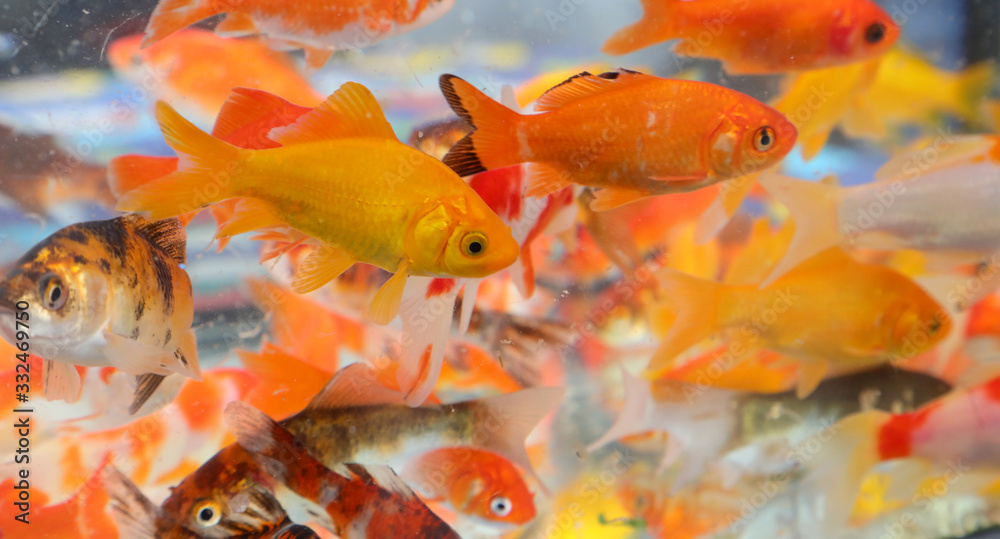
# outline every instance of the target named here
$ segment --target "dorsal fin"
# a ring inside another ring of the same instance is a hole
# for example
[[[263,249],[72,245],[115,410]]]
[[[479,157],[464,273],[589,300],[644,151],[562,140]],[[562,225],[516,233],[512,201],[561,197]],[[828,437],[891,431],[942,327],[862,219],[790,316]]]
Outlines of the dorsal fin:
[[[130,223],[140,232],[177,262],[183,265],[186,261],[186,231],[184,226],[177,217],[156,221],[149,221],[137,214],[129,214],[122,217],[123,221]]]
[[[233,142],[227,139],[241,129],[253,124],[261,123],[261,135],[266,136],[268,127],[272,127],[279,121],[288,118],[279,125],[285,125],[291,120],[297,118],[310,109],[296,105],[278,96],[262,90],[240,87],[232,89],[227,101],[223,105],[217,117],[212,133],[214,137]],[[278,147],[276,143],[272,145],[265,144],[260,148],[252,149],[263,149],[269,147]],[[262,120],[271,120],[265,124]]]
[[[308,410],[334,409],[361,406],[370,406],[384,404],[404,404],[404,396],[399,392],[385,386],[381,383],[375,370],[363,363],[355,363],[341,369],[334,375],[323,389],[310,401],[306,408]]]
[[[535,112],[549,112],[566,106],[588,97],[602,93],[619,89],[632,85],[646,83],[657,79],[656,77],[638,72],[620,68],[618,70],[595,75],[585,71],[573,76],[549,90],[538,99],[535,104]]]
[[[348,82],[343,85],[318,107],[302,116],[293,124],[271,130],[269,137],[283,145],[290,145],[344,138],[356,138],[365,137],[398,140],[374,97],[368,89],[362,85],[354,82]]]

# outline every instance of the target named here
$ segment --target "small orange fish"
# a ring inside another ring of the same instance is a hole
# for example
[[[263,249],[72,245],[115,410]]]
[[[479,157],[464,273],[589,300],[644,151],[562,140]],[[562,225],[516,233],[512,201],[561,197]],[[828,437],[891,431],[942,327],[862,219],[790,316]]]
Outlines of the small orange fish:
[[[545,196],[575,184],[600,188],[590,206],[598,212],[656,195],[691,191],[769,167],[779,162],[795,146],[796,130],[783,115],[747,95],[716,85],[694,81],[664,79],[628,70],[622,70],[596,75],[584,72],[551,89],[534,103],[539,114],[522,115],[493,100],[464,80],[447,74],[440,77],[440,86],[452,109],[476,129],[449,150],[443,161],[462,176],[528,162],[526,196]]]
[[[298,0],[294,2],[279,0],[161,0],[155,9],[148,24],[143,46],[148,46],[181,29],[207,18],[225,13],[227,17],[215,28],[218,34],[229,37],[264,34],[271,38],[277,46],[285,48],[303,48],[306,52],[306,62],[312,68],[320,68],[336,50],[361,49],[384,39],[433,22],[452,7],[454,0]]]
[[[849,63],[878,56],[888,50],[898,39],[901,31],[889,15],[871,0],[816,0],[809,2],[794,0],[642,0],[644,15],[640,21],[619,31],[606,42],[602,51],[614,55],[625,54],[666,40],[681,39],[674,51],[683,56],[719,59],[724,62],[726,70],[735,74],[770,73],[795,70],[808,70]]]
[[[29,504],[18,498],[18,493],[24,491],[23,485],[20,489],[15,488],[21,479],[10,479],[0,483],[0,517],[11,537],[59,538],[64,539],[83,539],[94,537],[113,539],[118,538],[118,531],[114,523],[104,510],[109,501],[108,494],[100,484],[99,471],[76,490],[71,497],[60,503],[48,503],[45,493],[39,491],[35,485],[31,485]],[[21,534],[13,533],[20,530]]]
[[[108,59],[115,72],[123,78],[140,84],[152,74],[157,78],[155,87],[149,88],[155,96],[188,113],[209,119],[217,115],[234,87],[253,88],[282,96],[292,102],[311,107],[319,105],[324,99],[299,72],[288,55],[271,50],[261,42],[251,39],[226,39],[207,31],[193,29],[179,32],[149,47],[140,48],[141,35],[120,38],[111,43],[108,49]]]
[[[445,448],[429,452],[406,465],[402,475],[411,484],[415,485],[419,494],[426,500],[448,502],[456,510],[463,514],[493,522],[521,525],[533,519],[536,513],[532,492],[528,488],[520,471],[508,460],[490,452],[469,448]]]

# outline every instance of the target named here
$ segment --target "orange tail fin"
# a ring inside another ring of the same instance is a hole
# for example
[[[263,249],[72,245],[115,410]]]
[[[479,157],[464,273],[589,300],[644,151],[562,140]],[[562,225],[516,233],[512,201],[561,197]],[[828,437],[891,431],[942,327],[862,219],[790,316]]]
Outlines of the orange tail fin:
[[[642,0],[644,13],[642,18],[637,22],[616,32],[602,47],[602,51],[610,55],[621,55],[678,37],[673,34],[672,25],[670,24],[671,12],[678,0]]]
[[[114,196],[119,199],[125,194],[175,172],[177,168],[178,158],[173,157],[142,156],[133,154],[113,158],[108,165],[108,180],[110,188]],[[178,216],[183,225],[187,225],[197,214],[197,211]]]
[[[465,176],[516,164],[521,162],[516,131],[521,115],[489,97],[469,83],[453,75],[445,74],[440,77],[439,85],[453,111],[472,126],[474,131],[459,141],[443,158],[443,162],[461,176]]]
[[[717,283],[700,279],[671,269],[660,271],[658,276],[662,291],[676,309],[666,312],[676,315],[669,323],[669,330],[651,359],[646,376],[653,379],[661,376],[672,368],[680,354],[713,334],[720,326],[719,304],[726,287]],[[654,319],[653,323],[662,327],[668,325],[663,321]]]
[[[141,44],[141,48],[148,47],[173,33],[202,20],[221,13],[209,5],[212,4],[205,0],[161,0],[153,12],[146,29],[146,33]]]

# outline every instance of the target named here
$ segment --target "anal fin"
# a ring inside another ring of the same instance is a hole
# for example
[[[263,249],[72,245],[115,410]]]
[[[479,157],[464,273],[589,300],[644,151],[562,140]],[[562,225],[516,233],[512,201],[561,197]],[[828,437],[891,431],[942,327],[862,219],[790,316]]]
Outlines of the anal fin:
[[[232,216],[223,223],[219,225],[216,234],[217,238],[229,237],[263,228],[284,225],[283,220],[275,214],[272,204],[254,199],[240,199],[236,205]]]
[[[799,376],[798,384],[796,388],[796,394],[798,398],[802,399],[811,394],[823,379],[828,370],[828,366],[825,361],[815,362],[809,361],[800,363]]]
[[[298,268],[293,279],[292,288],[296,293],[304,294],[315,290],[336,278],[354,264],[355,260],[343,250],[330,245],[322,245],[306,258]]]
[[[526,166],[526,173],[525,177],[527,185],[525,192],[525,196],[532,197],[543,197],[552,194],[572,185],[571,176],[569,172],[544,163],[528,163]]]

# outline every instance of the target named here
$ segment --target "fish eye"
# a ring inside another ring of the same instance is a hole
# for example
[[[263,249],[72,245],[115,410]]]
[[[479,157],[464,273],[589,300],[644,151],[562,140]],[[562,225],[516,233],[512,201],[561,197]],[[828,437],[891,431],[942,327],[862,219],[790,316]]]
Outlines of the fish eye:
[[[51,273],[45,275],[40,282],[40,292],[43,306],[49,310],[57,310],[61,308],[65,305],[67,298],[67,292],[65,286],[59,276]]]
[[[775,133],[774,129],[768,126],[764,126],[757,130],[754,136],[754,147],[761,152],[765,152],[771,149],[775,142]]]
[[[942,324],[941,320],[936,316],[935,316],[932,322],[928,326],[928,332],[932,335],[936,334],[941,328]]]
[[[485,252],[487,244],[487,238],[482,234],[477,232],[473,232],[466,235],[462,238],[461,247],[462,252],[467,256],[473,257],[477,257]]]
[[[490,499],[490,511],[495,515],[499,517],[504,517],[510,514],[513,508],[511,500],[503,496],[498,496]]]
[[[884,23],[877,21],[868,26],[865,31],[865,41],[870,44],[876,44],[880,42],[884,39],[886,31],[886,27]]]
[[[198,504],[194,507],[192,512],[194,519],[198,525],[205,528],[215,526],[221,519],[221,512],[217,504],[211,501],[207,501]]]
[[[133,67],[141,67],[143,63],[143,59],[140,54],[136,53],[137,54],[132,54],[130,58],[130,62]]]

